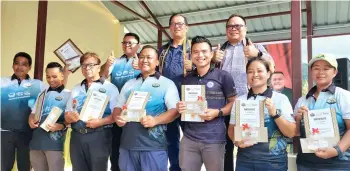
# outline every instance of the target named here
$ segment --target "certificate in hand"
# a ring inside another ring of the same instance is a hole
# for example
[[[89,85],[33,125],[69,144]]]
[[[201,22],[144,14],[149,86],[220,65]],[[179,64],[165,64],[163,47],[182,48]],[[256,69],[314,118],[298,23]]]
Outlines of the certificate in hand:
[[[51,110],[51,111],[45,120],[40,126],[42,128],[46,131],[49,132],[49,130],[48,125],[50,124],[51,125],[57,122],[58,118],[59,118],[63,111],[63,110],[57,107],[53,107]]]
[[[185,101],[186,105],[186,111],[181,114],[181,119],[182,121],[193,122],[204,122],[204,118],[203,120],[199,115],[200,114],[204,114],[204,113],[207,108],[207,102],[205,99],[205,86],[203,85],[182,85],[182,101]]]
[[[325,108],[327,109],[311,110],[307,114],[303,115],[304,123],[305,128],[306,138],[300,139],[300,141],[303,153],[314,153],[318,148],[327,147],[331,147],[335,145],[339,142],[340,138],[339,131],[335,110],[332,108]]]
[[[60,47],[55,50],[54,52],[64,64],[69,64],[69,70],[73,72],[75,72],[80,66],[80,58],[83,54],[83,52],[73,43],[71,39],[68,39],[67,41],[63,43]]]
[[[235,141],[247,140],[252,143],[255,144],[258,142],[268,142],[267,129],[264,125],[264,103],[263,101],[253,100],[236,100],[235,102],[236,124],[234,131],[235,139]]]
[[[89,91],[88,95],[85,101],[82,109],[80,115],[80,120],[84,121],[85,122],[91,119],[98,119],[102,118],[104,112],[109,100],[109,96],[105,93],[105,91],[100,90],[98,91],[94,90],[96,91]]]
[[[132,91],[129,96],[127,102],[123,107],[121,116],[128,122],[140,122],[140,119],[144,116],[146,116],[146,112],[145,108],[149,98],[150,94],[149,92],[136,91]]]
[[[44,92],[40,93],[37,99],[36,106],[35,115],[34,117],[36,121],[40,122],[41,117],[42,113],[42,110],[45,97],[46,91],[47,90],[43,91]]]

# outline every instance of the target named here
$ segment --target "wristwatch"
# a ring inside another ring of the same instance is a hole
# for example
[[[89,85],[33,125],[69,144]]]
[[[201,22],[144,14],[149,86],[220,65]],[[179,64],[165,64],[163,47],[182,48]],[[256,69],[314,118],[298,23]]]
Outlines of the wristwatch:
[[[223,115],[223,110],[222,112],[221,107],[219,110],[218,117],[222,117]]]
[[[274,120],[280,117],[281,115],[281,111],[278,109],[276,109],[276,114],[273,116],[272,117]]]
[[[338,145],[334,145],[336,146],[332,146],[336,149],[338,155],[338,159],[339,158],[343,157],[344,154],[343,153],[339,147]]]
[[[259,50],[257,58],[258,57],[262,57],[263,53],[260,51]]]

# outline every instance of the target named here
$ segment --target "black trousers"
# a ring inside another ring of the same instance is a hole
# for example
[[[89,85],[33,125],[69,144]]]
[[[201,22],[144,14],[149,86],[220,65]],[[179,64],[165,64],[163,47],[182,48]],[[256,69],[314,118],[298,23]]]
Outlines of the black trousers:
[[[70,143],[70,152],[71,160],[73,168],[73,171],[107,171],[108,165],[108,158],[111,151],[112,133],[110,128],[106,128],[101,130],[84,134],[81,133],[74,130],[72,131]]]
[[[17,167],[19,171],[28,171],[32,168],[30,168],[29,149],[29,144],[32,137],[32,133],[30,132],[25,133],[21,132],[3,131],[1,131],[1,155],[2,153],[1,162],[1,171],[11,171],[14,165],[15,157],[16,155],[17,157]]]
[[[233,171],[234,165],[234,157],[233,155],[234,145],[232,141],[229,137],[227,133],[226,136],[227,141],[225,147],[226,153],[225,151],[224,166],[224,171]],[[227,129],[229,125],[230,115],[226,116],[225,117],[225,123]]]
[[[111,171],[120,171],[119,166],[119,152],[121,136],[122,132],[122,128],[115,124],[114,123],[112,130],[112,148],[110,156],[111,166]]]

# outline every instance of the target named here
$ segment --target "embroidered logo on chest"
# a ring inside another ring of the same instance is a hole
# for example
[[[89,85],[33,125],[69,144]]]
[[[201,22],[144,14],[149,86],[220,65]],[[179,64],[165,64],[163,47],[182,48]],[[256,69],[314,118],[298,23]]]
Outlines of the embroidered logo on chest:
[[[64,97],[58,96],[54,99],[57,101],[61,101],[63,98]]]
[[[26,83],[25,82],[24,87],[31,87],[33,85],[30,83]]]
[[[104,93],[106,92],[106,89],[102,88],[101,89],[100,87],[99,92]]]
[[[152,86],[153,87],[158,88],[156,87],[160,87],[160,84],[158,83],[153,83]]]
[[[212,88],[214,85],[215,84],[211,81],[210,81],[206,84],[208,88]]]
[[[336,103],[336,99],[333,97],[329,97],[331,98],[328,98],[327,102],[328,104],[332,104]]]

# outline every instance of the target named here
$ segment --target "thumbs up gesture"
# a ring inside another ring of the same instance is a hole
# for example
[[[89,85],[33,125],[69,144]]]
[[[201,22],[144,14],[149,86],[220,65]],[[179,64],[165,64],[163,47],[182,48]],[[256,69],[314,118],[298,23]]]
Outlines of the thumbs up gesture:
[[[114,52],[115,51],[111,51],[111,53],[109,57],[108,56],[106,64],[109,66],[113,65],[114,61],[115,61]]]
[[[138,65],[138,61],[139,61],[137,54],[136,55],[134,59],[133,58],[132,66],[135,70],[139,70],[140,69]]]
[[[216,49],[214,53],[213,59],[215,63],[218,63],[222,61],[224,57],[224,51],[221,50],[220,48],[221,48],[220,44],[218,44]]]
[[[244,48],[244,53],[245,57],[250,58],[259,56],[258,55],[259,51],[254,45],[251,41],[249,38],[247,43],[245,47]]]
[[[187,59],[185,59],[184,62],[184,66],[187,72],[188,71],[192,71],[192,61]]]

